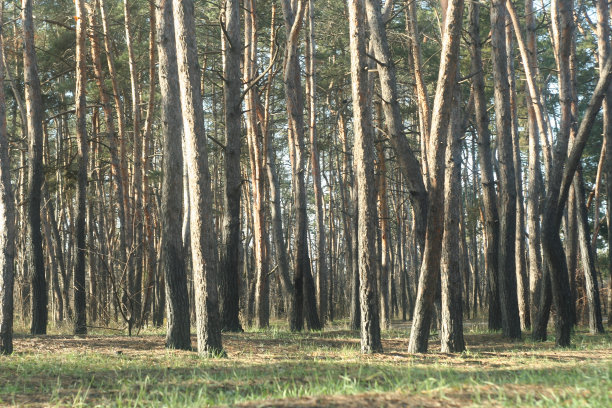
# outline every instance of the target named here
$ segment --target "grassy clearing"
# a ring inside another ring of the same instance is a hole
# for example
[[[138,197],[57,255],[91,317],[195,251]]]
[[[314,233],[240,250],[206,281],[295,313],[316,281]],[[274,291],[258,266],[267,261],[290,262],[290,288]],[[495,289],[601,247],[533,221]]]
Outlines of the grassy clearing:
[[[517,406],[610,406],[612,399],[612,339],[610,335],[592,336],[580,331],[573,338],[574,348],[565,350],[554,349],[552,343],[506,342],[498,333],[486,333],[477,325],[465,335],[469,351],[456,355],[441,354],[435,336],[431,342],[431,354],[411,355],[405,352],[408,342],[405,327],[399,325],[384,334],[384,355],[360,356],[358,334],[337,326],[323,332],[295,334],[276,326],[269,330],[223,335],[228,358],[202,359],[196,353],[166,350],[162,333],[153,331],[131,338],[99,331],[83,339],[59,333],[41,337],[17,336],[14,356],[0,358],[0,405],[63,406],[196,406],[219,405],[274,406]]]

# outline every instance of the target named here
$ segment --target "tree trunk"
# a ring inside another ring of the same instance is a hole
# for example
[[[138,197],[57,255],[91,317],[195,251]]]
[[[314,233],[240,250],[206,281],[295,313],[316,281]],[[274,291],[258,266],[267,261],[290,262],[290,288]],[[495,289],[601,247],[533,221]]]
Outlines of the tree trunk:
[[[224,159],[225,170],[223,223],[222,236],[220,283],[220,311],[223,331],[241,332],[242,328],[239,318],[239,275],[240,223],[240,202],[242,178],[240,170],[241,118],[241,87],[240,64],[241,50],[239,0],[225,0],[225,9],[223,37],[224,67],[224,79],[223,83],[224,95],[225,140]]]
[[[513,147],[513,164],[515,172],[516,210],[515,263],[518,302],[521,330],[527,330],[531,327],[529,308],[529,293],[527,269],[526,263],[525,232],[525,213],[523,192],[522,171],[522,164],[520,146],[517,98],[514,62],[514,46],[512,33],[514,28],[508,23],[505,28],[506,38],[508,77],[510,92],[511,132]]]
[[[582,268],[584,275],[586,293],[588,305],[589,327],[590,334],[604,333],[601,305],[595,262],[595,255],[590,244],[590,230],[588,218],[588,213],[585,201],[586,196],[581,166],[579,166],[574,179],[573,186],[577,209],[578,242],[582,263]]]
[[[488,330],[501,330],[501,307],[499,301],[498,249],[499,245],[499,218],[495,186],[489,126],[489,118],[487,110],[487,100],[485,96],[485,87],[483,66],[481,56],[480,21],[480,4],[476,2],[469,2],[469,13],[471,44],[471,69],[475,74],[472,80],[472,90],[474,97],[476,123],[480,153],[479,157],[481,174],[481,181],[483,193],[482,197],[484,210],[485,232],[485,275],[488,281],[488,297],[489,301],[488,320]]]
[[[84,0],[76,0],[76,88],[75,95],[77,124],[76,129],[78,145],[77,162],[78,169],[77,184],[76,244],[76,260],[74,272],[74,309],[75,313],[74,334],[83,335],[87,333],[86,316],[86,292],[85,283],[86,261],[86,236],[87,188],[88,140],[86,120],[86,84],[87,86],[85,43],[87,34],[86,19]]]
[[[163,167],[161,217],[162,230],[161,235],[161,255],[167,305],[167,321],[166,348],[191,349],[189,309],[189,298],[187,288],[187,272],[185,264],[181,226],[182,221],[183,171],[183,153],[182,118],[173,15],[172,0],[160,0],[158,4],[157,27],[159,71],[159,80],[161,97],[163,146]]]
[[[31,275],[31,299],[32,311],[31,334],[46,334],[48,317],[47,307],[48,299],[41,229],[41,190],[44,179],[44,172],[42,160],[43,126],[43,109],[34,39],[34,29],[32,11],[33,0],[22,0],[23,45],[25,96],[27,115],[28,143],[28,156],[29,160],[28,177],[28,221],[29,247],[28,255]]]
[[[608,318],[608,326],[612,326],[612,86],[607,90],[603,104],[603,136],[607,159],[605,162],[605,170],[607,186],[607,207],[608,253],[609,276],[608,299],[608,308],[607,312]],[[611,51],[610,30],[609,20],[610,12],[607,0],[597,0],[597,10],[598,22],[597,20],[598,49],[600,68],[601,70]]]
[[[426,237],[419,279],[418,289],[408,351],[412,353],[427,351],[428,340],[434,299],[439,280],[444,218],[444,199],[445,159],[449,120],[451,115],[452,99],[454,92],[459,55],[463,14],[463,0],[451,0],[448,6],[447,17],[444,23],[441,58],[436,91],[432,113],[432,124],[428,142],[427,157],[429,177],[427,181],[428,185],[429,207],[427,221]]]
[[[541,149],[538,137],[539,136],[538,121],[532,98],[529,92],[526,92],[526,103],[528,110],[528,135],[529,139],[528,172],[527,227],[529,234],[528,246],[529,250],[529,290],[530,318],[532,326],[535,326],[541,302],[540,296],[543,276],[542,269],[540,221],[540,200],[544,186],[541,171],[540,159]],[[535,24],[535,18],[533,10],[533,0],[525,0],[526,32],[526,53],[527,59],[523,61],[523,65],[529,65],[530,72],[535,72],[537,67],[537,55]]]
[[[571,34],[573,25],[571,0],[562,0],[560,10],[561,19],[560,52],[560,100],[563,101],[561,110],[562,116],[560,131],[555,148],[553,162],[553,170],[550,176],[549,187],[546,198],[542,228],[544,261],[551,274],[551,279],[553,299],[557,311],[556,342],[558,346],[566,347],[570,344],[571,324],[569,302],[570,298],[567,266],[559,233],[560,226],[563,215],[563,209],[567,201],[569,190],[586,143],[603,100],[612,80],[612,57],[608,56],[584,115],[581,121],[569,155],[567,154],[569,133],[571,126],[571,94],[568,89],[569,83],[569,54],[571,42]]]
[[[440,329],[441,351],[445,353],[461,352],[465,350],[465,344],[463,336],[463,319],[462,286],[460,251],[460,214],[462,210],[461,201],[462,190],[461,181],[461,126],[460,91],[456,85],[453,97],[453,104],[448,131],[448,145],[446,155],[444,217],[444,232],[442,248],[441,283],[442,324]]]
[[[213,224],[211,181],[208,165],[207,140],[204,131],[204,120],[200,82],[200,72],[197,51],[193,0],[173,0],[175,33],[184,132],[186,145],[186,160],[188,171],[190,211],[190,232],[193,276],[194,282],[198,351],[199,355],[208,355],[222,352],[221,330],[217,281],[218,274],[216,239]]]
[[[15,247],[16,232],[15,225],[15,207],[11,183],[9,145],[6,121],[6,110],[4,87],[0,87],[0,355],[13,353],[13,318],[14,314],[13,305],[14,273]],[[4,85],[5,74],[3,60],[4,49],[0,46],[0,83]],[[0,36],[2,36],[4,3],[0,3]]]
[[[322,327],[316,310],[316,300],[308,250],[307,233],[307,201],[305,183],[305,174],[304,122],[302,90],[300,76],[300,67],[298,51],[298,37],[302,26],[305,9],[305,2],[288,0],[283,0],[283,11],[287,35],[284,65],[284,83],[289,125],[288,133],[289,149],[292,171],[293,199],[296,217],[295,224],[295,265],[294,280],[295,294],[292,319],[290,325],[292,331],[299,331],[303,329],[304,308],[305,306],[305,316],[310,329],[317,330]]]
[[[322,325],[324,324],[328,314],[327,305],[327,284],[329,272],[328,268],[327,259],[328,249],[326,241],[323,202],[323,192],[321,182],[321,176],[319,152],[316,125],[315,75],[315,67],[314,16],[314,0],[309,0],[308,5],[307,22],[308,30],[306,38],[306,63],[308,111],[311,154],[311,164],[314,194],[316,206],[317,246],[317,275],[316,279],[317,295],[317,303],[320,320]]]
[[[365,47],[365,14],[361,0],[352,0],[348,2],[350,38],[352,97],[353,102],[354,156],[358,194],[357,198],[359,213],[358,219],[359,241],[359,256],[358,261],[359,267],[361,326],[361,353],[368,353],[383,352],[380,334],[380,320],[376,283],[376,251],[375,247],[376,225],[376,208],[374,188],[374,173],[373,130],[371,126],[372,116],[371,108],[367,103],[368,95],[367,73],[364,69],[367,65]]]
[[[499,163],[500,201],[500,219],[499,264],[499,291],[502,321],[502,331],[505,336],[511,338],[520,338],[521,334],[516,285],[515,256],[516,216],[516,191],[511,128],[510,92],[508,79],[507,56],[505,37],[506,12],[503,0],[493,0],[491,7],[491,36],[494,85],[494,92]]]

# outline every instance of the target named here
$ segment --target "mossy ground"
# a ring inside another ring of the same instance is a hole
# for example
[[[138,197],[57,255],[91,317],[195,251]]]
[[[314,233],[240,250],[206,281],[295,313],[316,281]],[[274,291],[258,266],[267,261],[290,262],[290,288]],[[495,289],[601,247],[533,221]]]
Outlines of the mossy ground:
[[[526,334],[523,341],[509,342],[497,333],[487,333],[479,323],[466,324],[467,351],[460,354],[442,354],[435,335],[430,339],[430,353],[423,355],[411,355],[406,352],[408,343],[407,325],[397,323],[383,335],[384,354],[360,355],[358,334],[337,324],[321,332],[290,333],[280,325],[267,330],[223,335],[227,358],[201,358],[194,352],[165,350],[163,332],[152,330],[130,337],[103,330],[94,330],[85,338],[67,335],[68,329],[56,328],[47,336],[16,335],[14,355],[0,357],[0,405],[37,406],[200,406],[220,405],[271,406],[417,406],[429,407],[468,406],[612,406],[612,339],[609,334],[592,336],[579,329],[572,338],[574,348],[556,349],[553,342],[533,343]]]

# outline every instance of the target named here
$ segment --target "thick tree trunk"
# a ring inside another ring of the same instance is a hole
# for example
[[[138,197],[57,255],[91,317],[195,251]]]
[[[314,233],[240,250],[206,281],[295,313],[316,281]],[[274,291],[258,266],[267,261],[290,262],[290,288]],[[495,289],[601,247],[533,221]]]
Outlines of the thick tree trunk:
[[[375,235],[376,237],[376,208],[374,188],[374,163],[372,117],[371,107],[367,103],[368,96],[367,71],[362,68],[367,66],[365,47],[365,15],[362,0],[350,0],[348,4],[349,14],[352,96],[353,103],[354,155],[358,194],[357,198],[359,213],[358,229],[359,233],[359,256],[358,261],[359,267],[361,326],[361,353],[371,353],[382,352],[382,346],[380,334],[380,322],[379,307],[377,295]]]
[[[14,312],[13,307],[14,271],[16,230],[15,219],[15,207],[11,184],[9,146],[6,118],[6,110],[4,87],[0,87],[0,354],[11,354],[13,350],[13,320]],[[4,84],[5,74],[3,60],[4,49],[0,46],[0,84]],[[0,37],[2,34],[4,23],[3,19],[4,3],[0,3]]]
[[[474,97],[476,123],[480,153],[481,185],[482,183],[485,230],[485,275],[487,279],[489,305],[488,314],[488,329],[497,330],[501,329],[501,309],[499,298],[498,250],[499,246],[499,218],[493,170],[493,165],[489,125],[489,118],[487,110],[487,100],[485,96],[485,87],[483,66],[481,57],[480,20],[480,4],[476,2],[469,2],[469,13],[471,44],[471,69],[475,74],[472,80],[472,90]]]
[[[32,311],[31,334],[46,334],[48,317],[47,305],[48,299],[41,229],[41,190],[44,179],[44,172],[42,158],[43,128],[43,109],[34,39],[34,29],[32,11],[33,0],[22,0],[23,46],[25,93],[27,116],[29,166],[28,171],[28,221],[29,247],[28,255],[31,275],[31,299]]]
[[[186,146],[186,160],[188,171],[190,211],[190,232],[193,276],[194,282],[198,351],[199,355],[208,355],[222,352],[221,328],[217,282],[218,264],[215,232],[213,228],[211,180],[208,164],[207,141],[204,131],[204,117],[202,107],[200,80],[200,72],[198,60],[195,28],[193,0],[173,0],[175,33],[183,122]]]
[[[515,257],[516,215],[516,191],[511,128],[512,122],[510,106],[510,94],[507,65],[507,54],[505,38],[506,11],[503,0],[493,0],[491,7],[491,36],[494,85],[494,91],[499,164],[500,202],[500,237],[498,254],[499,258],[499,292],[502,320],[502,330],[505,336],[511,338],[520,338],[521,334],[516,284]]]
[[[225,177],[224,190],[224,204],[221,257],[220,284],[220,311],[222,322],[222,330],[241,332],[242,328],[239,318],[239,280],[240,218],[240,202],[242,178],[240,170],[241,118],[241,87],[240,64],[241,53],[239,0],[225,0],[225,8],[223,37],[224,91],[225,145],[224,154]]]
[[[444,211],[444,191],[446,142],[456,79],[463,15],[463,0],[451,0],[448,6],[447,17],[444,23],[441,58],[436,92],[432,114],[432,124],[428,144],[427,157],[429,173],[428,184],[429,207],[427,221],[426,236],[420,272],[417,296],[408,350],[412,353],[427,351],[428,340],[435,292],[438,285],[443,233]]]
[[[290,155],[292,170],[293,199],[296,217],[295,224],[295,264],[294,281],[295,293],[293,309],[294,314],[290,322],[291,330],[300,331],[303,327],[304,311],[309,328],[315,330],[321,329],[321,324],[317,313],[313,279],[311,272],[307,238],[308,233],[307,204],[305,181],[304,114],[298,50],[298,37],[302,26],[305,9],[305,2],[301,1],[283,0],[283,11],[287,35],[284,64],[284,83],[289,125],[288,134]]]
[[[182,118],[173,15],[172,0],[159,0],[158,4],[157,25],[159,76],[160,91],[161,95],[163,147],[163,169],[161,215],[161,257],[167,303],[167,321],[166,348],[191,349],[189,309],[189,298],[187,288],[187,273],[184,256],[181,226],[182,219],[183,173],[183,153]]]
[[[441,281],[441,292],[442,322],[440,330],[441,350],[444,353],[461,352],[465,350],[465,344],[463,336],[463,319],[462,286],[460,251],[460,212],[462,211],[461,200],[462,191],[461,180],[461,117],[460,98],[461,94],[456,86],[453,97],[453,105],[448,132],[448,145],[446,155],[446,162],[444,214],[444,232],[442,248]]]
[[[86,87],[87,83],[86,72],[86,63],[85,42],[87,34],[86,29],[86,16],[84,4],[84,0],[76,0],[76,88],[75,95],[77,124],[76,131],[78,144],[77,163],[78,168],[77,183],[77,209],[75,230],[76,234],[76,262],[73,276],[74,280],[74,309],[75,313],[74,332],[77,336],[87,334],[86,317],[86,292],[85,283],[86,261],[86,241],[87,181],[88,147],[86,119]]]

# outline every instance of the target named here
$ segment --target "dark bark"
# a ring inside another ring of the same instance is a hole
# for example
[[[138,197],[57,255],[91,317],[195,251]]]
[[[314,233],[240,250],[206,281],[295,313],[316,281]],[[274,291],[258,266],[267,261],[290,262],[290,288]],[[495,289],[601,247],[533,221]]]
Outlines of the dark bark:
[[[485,273],[488,283],[488,297],[489,301],[488,318],[488,329],[497,330],[501,329],[501,308],[499,300],[498,248],[499,244],[499,218],[494,180],[491,144],[489,128],[489,118],[487,110],[487,101],[485,94],[484,74],[481,53],[480,24],[479,25],[480,6],[479,2],[469,2],[470,35],[471,39],[471,69],[475,74],[472,80],[472,90],[474,97],[476,124],[478,136],[479,150],[479,160],[481,172],[481,181],[483,193],[482,197],[484,210],[485,230]]]
[[[374,187],[374,163],[372,117],[371,107],[368,103],[368,72],[363,68],[367,66],[365,47],[365,14],[363,6],[360,0],[350,0],[348,4],[350,37],[352,98],[353,102],[354,153],[356,180],[358,191],[357,199],[359,210],[358,230],[359,234],[359,253],[358,262],[359,266],[361,330],[361,353],[368,353],[382,352],[382,347],[380,331],[379,301],[377,297],[376,260],[375,238],[376,234],[376,208]]]
[[[190,234],[193,276],[194,280],[196,321],[197,327],[198,353],[203,356],[222,353],[221,328],[217,282],[218,270],[216,240],[212,216],[211,178],[208,166],[207,139],[204,130],[204,120],[200,82],[200,69],[198,61],[195,27],[194,5],[192,0],[173,0],[174,20],[181,102],[186,148],[185,160],[188,168],[190,212]]]
[[[86,294],[85,282],[86,268],[86,241],[87,181],[88,147],[86,117],[86,77],[85,42],[87,34],[86,29],[86,14],[83,0],[75,1],[76,9],[76,90],[75,94],[77,125],[76,129],[78,143],[77,164],[78,168],[77,185],[77,209],[75,230],[76,234],[76,259],[74,273],[74,309],[75,313],[74,334],[83,335],[87,333]]]
[[[22,0],[23,42],[25,97],[27,114],[28,148],[29,167],[28,172],[28,204],[27,209],[29,244],[28,258],[31,277],[31,301],[32,311],[31,334],[46,334],[48,317],[48,300],[41,228],[41,191],[44,180],[44,172],[42,159],[43,129],[43,109],[34,39],[34,29],[32,11],[33,0]]]
[[[243,331],[239,318],[239,266],[240,234],[240,200],[242,179],[240,169],[241,103],[241,86],[240,63],[241,54],[239,0],[225,0],[224,33],[224,79],[223,83],[224,95],[225,140],[224,157],[225,174],[224,193],[224,206],[222,236],[220,283],[220,309],[222,330],[238,332]]]
[[[172,0],[160,0],[158,4],[157,25],[158,52],[163,142],[163,169],[161,215],[161,258],[165,290],[164,294],[167,299],[167,321],[166,348],[191,349],[189,309],[189,298],[187,290],[187,273],[185,264],[181,229],[182,215],[183,178],[182,123],[178,74],[172,4]]]
[[[9,145],[6,121],[6,111],[4,87],[0,87],[0,355],[13,353],[13,328],[14,306],[13,300],[14,280],[15,240],[16,240],[15,207],[11,183],[9,153]],[[4,50],[0,46],[0,84],[4,84],[5,75],[4,66],[2,62]],[[2,35],[4,23],[3,18],[4,2],[0,6],[0,35]]]
[[[499,205],[500,215],[500,235],[498,255],[499,292],[502,320],[502,331],[505,336],[511,338],[521,338],[521,333],[516,284],[515,257],[516,215],[516,192],[511,125],[510,92],[508,79],[507,56],[505,37],[506,12],[504,0],[493,0],[491,6],[491,34],[494,87],[495,110],[499,163],[500,201]]]

